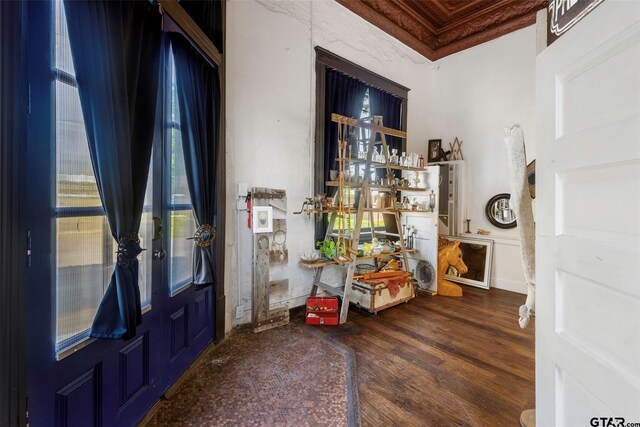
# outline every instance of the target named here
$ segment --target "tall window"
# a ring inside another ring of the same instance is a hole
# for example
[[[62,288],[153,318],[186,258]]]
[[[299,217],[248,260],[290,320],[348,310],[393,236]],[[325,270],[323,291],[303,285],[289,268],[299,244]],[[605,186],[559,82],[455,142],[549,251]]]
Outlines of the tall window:
[[[372,237],[371,230],[371,221],[373,218],[373,227],[376,229],[384,229],[384,217],[382,213],[375,212],[364,216],[361,228],[361,233],[360,242],[370,241]],[[367,88],[363,100],[363,105],[360,118],[370,118],[369,91]],[[354,163],[350,165],[350,175],[365,176],[365,163]],[[365,141],[371,137],[371,131],[366,129],[359,129],[360,133],[358,137],[361,141],[359,144],[359,151],[364,151],[366,145]],[[357,192],[355,188],[346,188],[342,196],[344,201],[349,200],[353,203],[356,203]],[[356,214],[352,214],[349,222],[343,222],[344,226],[343,232],[347,233],[351,233],[356,224]],[[371,178],[375,178],[377,170],[373,167],[369,168],[368,173]],[[333,226],[334,231],[339,227],[339,221],[336,216]],[[372,190],[372,196],[376,196],[378,192]],[[346,229],[350,226],[351,230]]]
[[[55,52],[56,148],[56,201],[55,218],[56,242],[56,351],[60,352],[86,338],[113,271],[116,260],[116,244],[113,238],[101,203],[91,162],[67,31],[66,19],[62,0],[56,0],[55,5]],[[150,248],[153,230],[152,211],[152,177],[150,172],[140,230],[141,247]],[[139,283],[143,307],[150,305],[151,289],[151,250],[139,255]]]
[[[320,47],[316,47],[316,119],[315,148],[314,152],[316,160],[314,170],[314,189],[317,194],[321,194],[327,191],[324,183],[325,173],[324,159],[327,154],[329,159],[332,153],[327,153],[325,145],[325,133],[326,125],[325,121],[326,81],[327,70],[333,69],[359,80],[368,86],[364,99],[361,118],[372,116],[369,93],[371,88],[376,88],[390,94],[402,100],[400,123],[396,128],[406,129],[407,102],[409,89],[359,66]],[[371,238],[371,218],[368,214],[364,216],[362,227],[361,242]],[[316,224],[315,240],[325,239],[326,224],[319,220]],[[373,227],[377,229],[384,226],[384,215],[376,213],[373,217]],[[356,173],[360,176],[364,176],[365,172],[363,163],[351,165],[351,173]],[[386,171],[382,169],[376,171],[373,167],[369,172],[372,176],[376,174],[384,177]],[[368,131],[361,130],[364,135],[360,135],[361,139],[366,139],[370,136]],[[351,201],[355,200],[355,190],[351,190]],[[393,127],[385,122],[385,126]],[[355,220],[351,220],[351,224],[355,224]]]
[[[192,275],[192,259],[193,241],[187,239],[195,234],[196,226],[186,175],[182,141],[179,108],[177,97],[175,66],[173,59],[173,54],[169,54],[168,75],[170,96],[169,100],[168,129],[165,155],[168,159],[169,181],[166,211],[169,216],[169,249],[168,253],[169,259],[169,288],[172,295],[187,287],[191,283]]]

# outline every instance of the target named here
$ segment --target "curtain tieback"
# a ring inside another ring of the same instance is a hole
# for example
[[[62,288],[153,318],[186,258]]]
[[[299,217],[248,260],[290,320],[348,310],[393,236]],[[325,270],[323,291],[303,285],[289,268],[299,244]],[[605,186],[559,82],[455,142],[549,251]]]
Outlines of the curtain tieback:
[[[137,232],[130,233],[127,233],[118,240],[117,261],[120,266],[129,266],[135,261],[140,253],[145,250],[140,247],[140,240]]]
[[[198,227],[193,237],[188,239],[193,239],[196,245],[202,248],[206,248],[211,246],[216,236],[216,228],[208,224],[203,224]]]

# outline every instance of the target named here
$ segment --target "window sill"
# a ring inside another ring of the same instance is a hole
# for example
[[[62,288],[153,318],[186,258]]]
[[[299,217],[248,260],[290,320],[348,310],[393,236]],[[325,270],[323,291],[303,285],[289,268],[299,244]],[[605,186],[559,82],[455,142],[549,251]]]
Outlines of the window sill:
[[[186,282],[180,285],[175,289],[170,292],[170,297],[173,297],[190,288],[192,284],[192,280],[187,280]]]
[[[98,340],[97,338],[87,337],[82,340],[67,348],[55,353],[55,360],[59,361],[73,354],[86,347],[92,343]],[[151,310],[152,306],[153,305],[149,304],[143,307],[141,311],[143,315]]]

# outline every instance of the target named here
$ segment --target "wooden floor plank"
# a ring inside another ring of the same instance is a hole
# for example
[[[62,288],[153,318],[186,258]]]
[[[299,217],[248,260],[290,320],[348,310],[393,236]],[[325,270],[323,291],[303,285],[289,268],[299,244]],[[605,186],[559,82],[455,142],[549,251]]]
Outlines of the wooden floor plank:
[[[493,289],[488,291],[464,286],[463,298],[419,296],[409,303],[388,309],[375,316],[357,309],[350,310],[348,323],[337,327],[317,327],[320,331],[351,347],[356,352],[361,417],[364,426],[386,426],[390,425],[413,426],[497,426],[518,425],[519,412],[535,406],[534,379],[534,348],[535,324],[531,322],[528,329],[520,329],[517,322],[518,306],[524,302],[524,295]],[[302,316],[298,316],[296,321],[302,323]]]

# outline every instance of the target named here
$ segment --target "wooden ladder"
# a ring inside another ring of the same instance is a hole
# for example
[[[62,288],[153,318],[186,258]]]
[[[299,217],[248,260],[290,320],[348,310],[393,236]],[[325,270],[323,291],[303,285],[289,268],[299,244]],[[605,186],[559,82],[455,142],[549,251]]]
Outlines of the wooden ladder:
[[[350,246],[355,252],[346,252],[346,261],[336,260],[336,264],[347,267],[347,271],[344,286],[333,286],[322,281],[322,275],[325,265],[316,267],[310,296],[315,296],[320,289],[333,296],[337,296],[342,298],[339,321],[340,325],[346,322],[349,308],[349,297],[352,287],[357,258],[356,254],[359,243],[366,203],[371,208],[371,186],[370,177],[366,177],[360,187],[361,190],[357,196],[356,222]],[[332,121],[337,122],[338,126],[357,127],[371,130],[371,133],[364,170],[366,175],[371,169],[374,149],[375,145],[381,145],[385,160],[387,177],[393,176],[393,171],[391,167],[385,131],[395,131],[396,136],[406,138],[406,134],[400,131],[384,128],[382,116],[373,116],[371,124],[332,113]],[[404,269],[409,273],[409,264],[401,224],[400,213],[394,206],[387,211],[381,211],[382,214],[394,214],[398,232],[395,236],[400,243]],[[349,205],[346,210],[340,211],[333,210],[330,215],[328,227],[325,236],[325,240],[334,237],[334,224],[339,215],[351,215],[351,208]],[[343,180],[341,178],[334,205],[342,206],[342,199],[344,192]],[[372,238],[376,236],[374,218],[374,209],[368,209],[371,228]],[[396,198],[397,190],[394,186],[390,186],[392,201]],[[381,142],[376,141],[376,135],[380,135]],[[344,152],[338,155],[344,156]],[[349,186],[345,188],[357,188]]]

